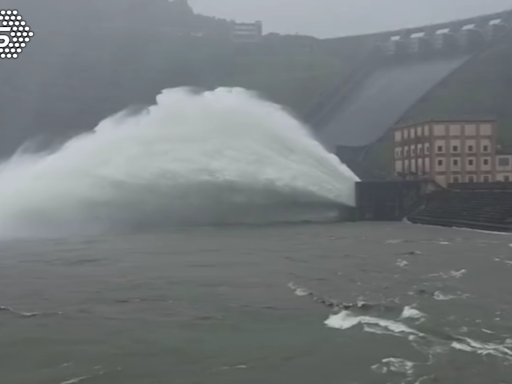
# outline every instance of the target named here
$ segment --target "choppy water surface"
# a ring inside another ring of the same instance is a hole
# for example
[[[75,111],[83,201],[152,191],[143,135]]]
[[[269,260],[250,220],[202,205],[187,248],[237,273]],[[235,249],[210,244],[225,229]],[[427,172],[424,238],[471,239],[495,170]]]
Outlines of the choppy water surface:
[[[95,384],[238,383],[352,384],[509,383],[512,376],[512,240],[511,236],[399,224],[349,224],[223,227],[72,240],[16,241],[0,242],[0,382],[12,384]]]

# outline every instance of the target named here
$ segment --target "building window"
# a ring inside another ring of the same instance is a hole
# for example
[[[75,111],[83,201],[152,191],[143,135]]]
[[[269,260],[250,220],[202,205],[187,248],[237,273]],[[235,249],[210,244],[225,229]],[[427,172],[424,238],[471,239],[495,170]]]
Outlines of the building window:
[[[425,154],[429,154],[429,146],[427,143],[425,146]]]
[[[468,166],[474,166],[474,160],[472,159],[468,159]]]
[[[489,182],[490,180],[489,176],[483,176],[483,182]]]
[[[454,152],[458,152],[459,151],[459,147],[457,145],[453,145],[452,147],[452,151]]]
[[[408,147],[404,148],[404,156],[407,157],[408,155]]]
[[[442,153],[443,151],[443,146],[437,146],[437,151],[438,153]]]
[[[418,149],[418,155],[422,155],[422,149],[420,146]]]
[[[484,166],[488,166],[489,164],[489,159],[485,158],[484,160],[483,158],[483,164]]]
[[[469,176],[468,178],[468,182],[473,183],[475,181],[474,176]]]
[[[498,160],[498,166],[502,167],[511,165],[510,164],[510,158],[508,157],[499,157]]]
[[[452,159],[452,165],[455,166],[459,166],[459,160],[457,159]]]
[[[411,156],[414,156],[415,154],[415,149],[413,146],[411,149]]]
[[[504,181],[507,182],[511,181],[510,180],[510,176],[509,175],[505,175],[504,177]]]
[[[472,145],[468,145],[467,150],[469,152],[474,152],[474,146]]]
[[[489,152],[489,146],[488,145],[484,145],[483,148],[483,152]]]
[[[453,178],[453,182],[455,183],[459,183],[460,182],[460,178],[458,176],[454,176]]]
[[[443,166],[444,162],[443,163],[443,159],[438,159],[437,162],[438,167],[439,166]]]

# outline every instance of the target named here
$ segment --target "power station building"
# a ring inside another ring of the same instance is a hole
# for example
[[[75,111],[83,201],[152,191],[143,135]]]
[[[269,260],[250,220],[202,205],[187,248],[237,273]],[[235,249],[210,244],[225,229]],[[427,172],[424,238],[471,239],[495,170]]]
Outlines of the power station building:
[[[491,182],[500,181],[512,181],[512,154],[499,153],[497,142],[497,134],[496,121],[492,119],[468,120],[431,120],[404,126],[396,127],[394,131],[394,162],[396,175],[408,179],[429,179],[434,180],[443,186],[454,183]]]

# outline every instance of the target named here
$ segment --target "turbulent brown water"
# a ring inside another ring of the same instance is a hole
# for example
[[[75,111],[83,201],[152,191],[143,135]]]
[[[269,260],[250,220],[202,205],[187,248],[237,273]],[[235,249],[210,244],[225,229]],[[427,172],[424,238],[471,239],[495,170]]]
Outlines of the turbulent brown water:
[[[27,240],[0,242],[0,384],[150,384],[183,383],[236,384],[285,383],[308,384],[458,384],[509,383],[512,376],[512,293],[510,286],[512,274],[512,236],[389,223],[250,226],[206,228],[64,240]]]

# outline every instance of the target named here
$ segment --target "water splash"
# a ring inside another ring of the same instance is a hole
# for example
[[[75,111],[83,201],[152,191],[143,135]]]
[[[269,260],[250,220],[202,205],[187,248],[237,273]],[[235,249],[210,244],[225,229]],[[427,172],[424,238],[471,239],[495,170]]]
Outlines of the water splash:
[[[156,104],[138,113],[122,112],[103,121],[90,133],[76,137],[55,151],[43,153],[29,153],[21,151],[0,166],[0,236],[55,236],[98,233],[156,225],[200,225],[220,223],[246,223],[304,219],[314,214],[332,213],[336,205],[354,206],[354,185],[357,177],[334,156],[325,151],[304,126],[279,106],[262,100],[244,89],[221,88],[211,92],[196,92],[189,89],[164,90],[158,97]]]

